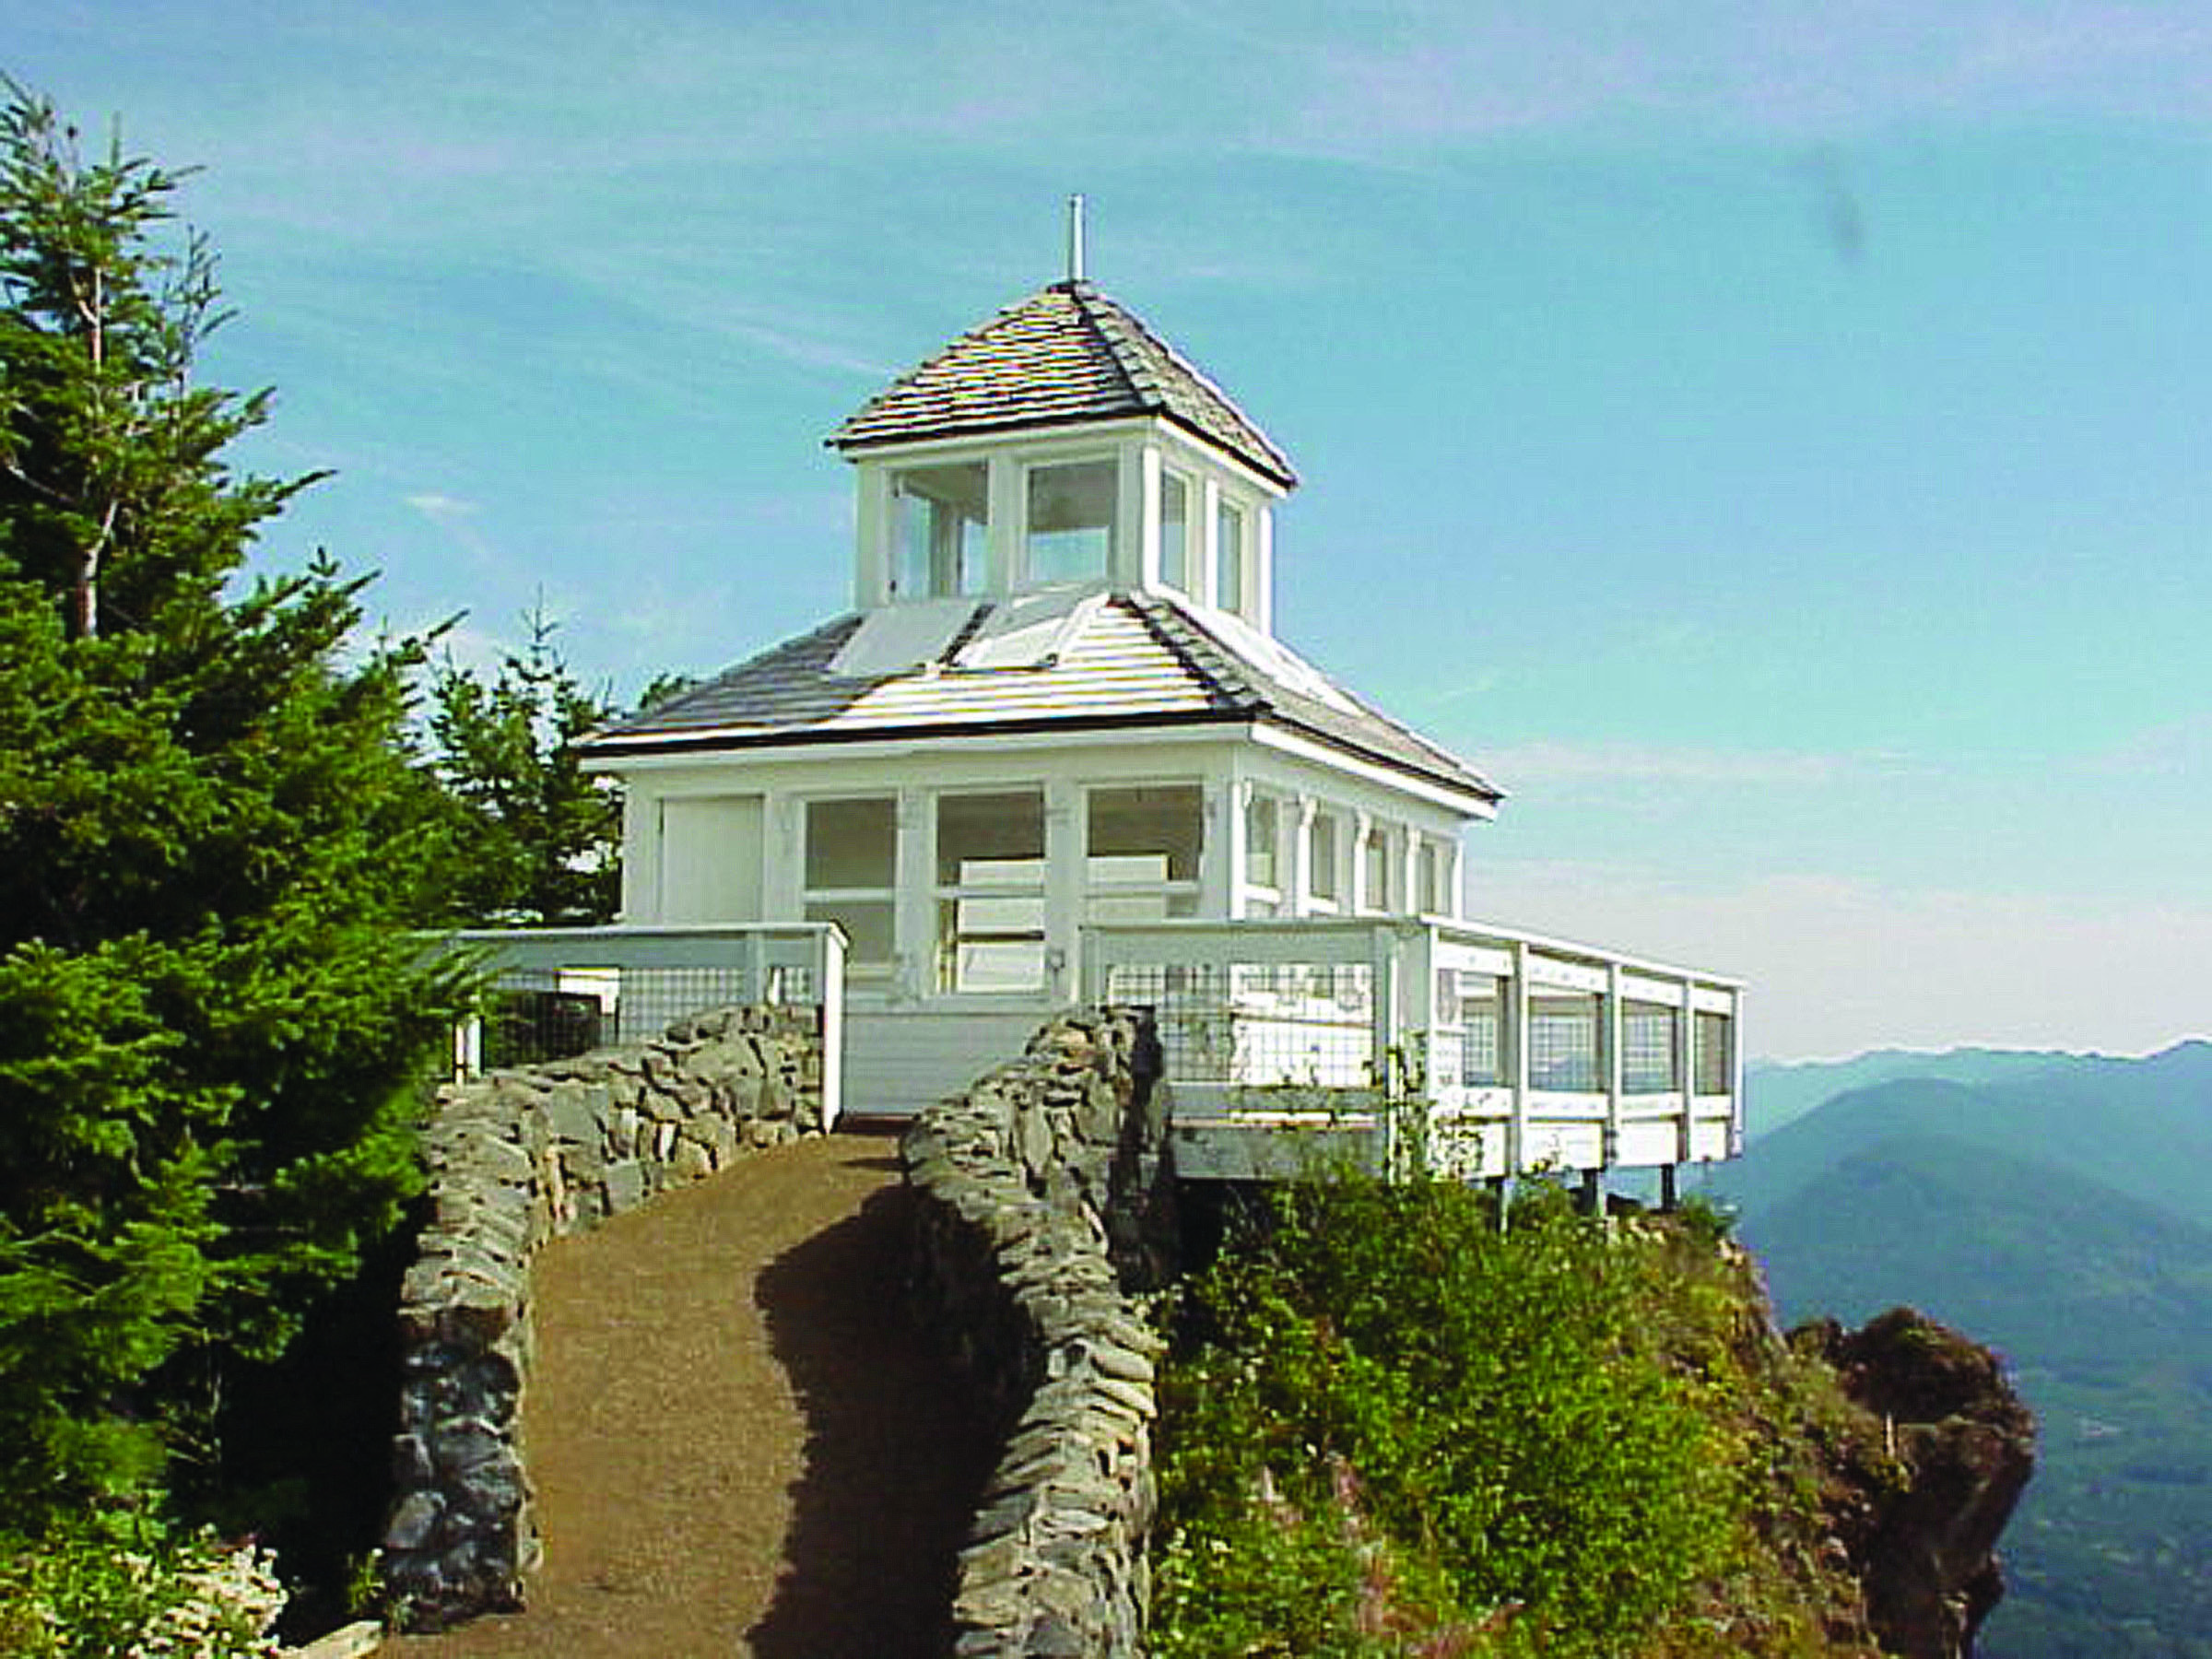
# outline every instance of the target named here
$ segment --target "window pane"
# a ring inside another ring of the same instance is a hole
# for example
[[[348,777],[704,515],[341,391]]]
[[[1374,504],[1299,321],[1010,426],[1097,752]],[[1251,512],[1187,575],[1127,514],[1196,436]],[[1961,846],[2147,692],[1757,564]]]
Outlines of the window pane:
[[[1032,466],[1028,477],[1028,580],[1033,583],[1096,579],[1106,575],[1111,551],[1118,491],[1118,467],[1113,460]]]
[[[1731,1091],[1733,1074],[1733,1023],[1729,1015],[1699,1009],[1694,1023],[1697,1048],[1695,1086],[1698,1093],[1705,1095],[1723,1095]]]
[[[1312,822],[1310,855],[1310,882],[1312,896],[1333,901],[1339,897],[1338,857],[1338,825],[1334,815],[1317,814]]]
[[[888,888],[894,885],[896,854],[895,806],[890,797],[809,802],[806,806],[805,886],[809,889],[840,888]]]
[[[1237,506],[1224,500],[1218,508],[1217,527],[1215,604],[1220,608],[1242,614],[1245,606],[1246,566],[1244,544],[1245,533],[1245,513]]]
[[[1203,821],[1201,792],[1195,784],[1093,789],[1088,798],[1088,880],[1094,885],[1197,880]]]
[[[939,885],[1041,886],[1044,851],[1043,797],[1041,790],[991,794],[941,796],[936,803],[936,878]]]
[[[894,904],[889,900],[846,900],[808,901],[803,912],[807,922],[837,922],[843,928],[849,942],[848,967],[857,971],[889,968],[893,956]]]
[[[1085,921],[1096,924],[1142,924],[1196,915],[1197,895],[1193,891],[1093,890],[1085,901]]]
[[[894,593],[903,599],[978,593],[983,584],[988,500],[987,466],[981,462],[910,469],[893,476],[894,546],[892,567]]]
[[[1365,845],[1365,907],[1371,910],[1386,911],[1392,909],[1392,885],[1390,876],[1390,839],[1386,831],[1379,828],[1370,830]]]
[[[1037,989],[1044,983],[1044,943],[1041,897],[942,900],[938,905],[938,982],[941,990],[970,993],[1024,992]]]
[[[1247,803],[1245,832],[1245,878],[1248,884],[1271,888],[1277,887],[1277,838],[1278,814],[1276,802],[1269,797],[1255,795]]]
[[[1191,537],[1188,521],[1189,488],[1182,477],[1164,471],[1161,477],[1160,524],[1160,573],[1162,582],[1186,594],[1194,590],[1193,573],[1189,568]]]

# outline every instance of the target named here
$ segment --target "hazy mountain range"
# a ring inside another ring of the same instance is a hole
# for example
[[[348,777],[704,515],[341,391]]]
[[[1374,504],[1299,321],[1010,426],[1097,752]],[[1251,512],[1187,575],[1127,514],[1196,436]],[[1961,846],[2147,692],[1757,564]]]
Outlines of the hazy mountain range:
[[[1740,1211],[1739,1233],[1763,1260],[1785,1321],[1830,1312],[1853,1324],[1898,1302],[1915,1305],[2002,1351],[2042,1426],[2041,1465],[2005,1542],[2013,1590],[1985,1632],[1982,1652],[1994,1659],[2103,1659],[2110,1654],[2212,1659],[2212,1212],[2202,1197],[2212,1171],[2212,1044],[2195,1041],[2142,1059],[1972,1050],[1929,1055],[1886,1052],[1834,1064],[1753,1067],[1747,1078],[1746,1158],[1716,1172],[1712,1185]]]

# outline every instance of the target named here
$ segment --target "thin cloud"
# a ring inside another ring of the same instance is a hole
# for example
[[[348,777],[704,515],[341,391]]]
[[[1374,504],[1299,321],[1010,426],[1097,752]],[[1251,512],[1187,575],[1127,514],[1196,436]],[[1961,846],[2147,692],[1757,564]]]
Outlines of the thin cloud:
[[[1486,770],[1519,786],[1624,782],[1746,786],[1828,786],[1893,774],[1905,767],[1900,758],[1877,754],[1771,750],[1748,750],[1625,744],[1583,745],[1540,742],[1484,750]]]
[[[1294,114],[1277,128],[1280,141],[1305,153],[1374,158],[1524,133],[1686,123],[1699,131],[1805,138],[1905,122],[2072,115],[2204,124],[2212,103],[2212,18],[2159,4],[2051,4],[2030,9],[1993,0],[1935,7],[1901,4],[1785,11],[1750,0],[1716,0],[1657,10],[1545,14],[1438,5],[1395,15],[1394,30],[1362,29],[1363,40],[1300,39],[1306,61],[1289,79]]]
[[[478,511],[477,503],[441,493],[427,492],[403,496],[404,503],[434,523],[446,524],[475,514]]]
[[[1939,1048],[1975,1043],[2145,1053],[2212,1031],[2201,993],[2201,964],[2212,959],[2212,904],[2136,900],[2088,890],[2036,894],[1892,885],[1810,870],[1755,876],[1737,881],[1684,882],[1662,869],[1589,861],[1483,860],[1477,839],[1470,851],[1472,912],[1485,919],[1593,942],[1747,979],[1747,1051],[1778,1058],[1831,1057],[1885,1046]]]
[[[2153,725],[2090,758],[2084,770],[2106,778],[2168,779],[2212,775],[2212,712]]]

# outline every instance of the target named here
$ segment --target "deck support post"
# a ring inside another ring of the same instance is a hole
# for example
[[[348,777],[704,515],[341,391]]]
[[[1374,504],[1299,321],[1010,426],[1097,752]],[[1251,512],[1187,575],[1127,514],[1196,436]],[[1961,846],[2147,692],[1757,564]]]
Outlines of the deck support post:
[[[1671,1214],[1678,1208],[1678,1184],[1679,1164],[1669,1163],[1660,1166],[1659,1174],[1660,1207],[1663,1213]]]

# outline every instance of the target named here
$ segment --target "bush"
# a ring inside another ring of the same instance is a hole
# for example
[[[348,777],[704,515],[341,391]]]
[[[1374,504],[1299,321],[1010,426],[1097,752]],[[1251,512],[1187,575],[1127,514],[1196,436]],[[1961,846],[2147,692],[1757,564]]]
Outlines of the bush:
[[[1617,1236],[1543,1188],[1500,1230],[1491,1204],[1469,1189],[1443,1184],[1383,1185],[1347,1177],[1283,1188],[1265,1224],[1227,1252],[1186,1295],[1182,1352],[1167,1374],[1153,1647],[1161,1659],[1212,1654],[1518,1653],[1603,1657],[1646,1650],[1653,1631],[1686,1618],[1702,1586],[1729,1573],[1750,1533],[1738,1444],[1707,1398],[1715,1364],[1685,1363],[1681,1322],[1650,1315],[1651,1286],[1682,1235],[1652,1226]]]
[[[268,1632],[286,1600],[265,1555],[252,1546],[226,1547],[208,1535],[179,1536],[157,1521],[132,1516],[75,1519],[33,1540],[0,1537],[0,1651],[16,1659],[107,1659],[122,1653],[135,1659],[253,1659],[277,1652]]]

